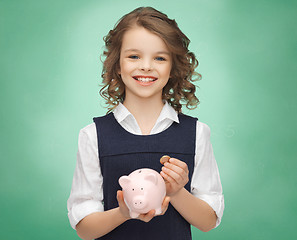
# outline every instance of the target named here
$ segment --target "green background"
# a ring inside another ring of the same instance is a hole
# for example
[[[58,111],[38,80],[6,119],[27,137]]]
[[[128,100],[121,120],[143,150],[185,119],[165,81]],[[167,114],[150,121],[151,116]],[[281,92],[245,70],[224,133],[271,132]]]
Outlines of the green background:
[[[184,33],[191,39],[190,50],[195,52],[200,63],[198,70],[202,75],[197,94],[201,102],[197,109],[183,112],[197,117],[210,126],[212,143],[219,168],[224,191],[226,206],[221,226],[207,233],[193,229],[193,239],[288,239],[296,237],[297,190],[296,157],[296,124],[297,120],[296,101],[296,71],[297,37],[296,18],[297,6],[296,1],[266,1],[260,0],[244,1],[230,0],[138,1],[124,0],[101,1],[55,0],[51,1],[31,0],[0,0],[0,45],[1,111],[0,224],[0,239],[79,239],[68,223],[66,204],[69,195],[76,161],[78,131],[92,121],[92,117],[102,115],[107,111],[98,93],[102,65],[99,58],[103,50],[103,38],[121,16],[140,6],[153,6],[176,20]]]

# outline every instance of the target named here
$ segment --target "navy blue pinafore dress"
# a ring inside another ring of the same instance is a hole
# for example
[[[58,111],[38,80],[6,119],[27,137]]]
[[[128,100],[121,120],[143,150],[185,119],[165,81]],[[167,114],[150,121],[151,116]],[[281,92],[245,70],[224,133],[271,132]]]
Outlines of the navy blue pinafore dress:
[[[96,125],[98,141],[98,147],[101,170],[103,177],[104,210],[106,211],[118,207],[118,203],[116,198],[117,190],[122,190],[117,180],[124,175],[128,175],[133,171],[140,168],[150,168],[160,172],[162,167],[160,159],[164,154],[182,160],[188,165],[189,171],[189,181],[185,187],[189,192],[194,166],[195,147],[196,137],[196,127],[197,119],[183,114],[178,114],[179,123],[174,122],[169,128],[160,133],[151,135],[135,135],[125,130],[116,120],[112,112],[102,117],[98,117],[93,119]],[[148,223],[135,219],[128,220],[104,236],[97,239],[106,240],[188,240],[192,239],[190,225],[169,203],[169,207],[164,215],[155,217]]]

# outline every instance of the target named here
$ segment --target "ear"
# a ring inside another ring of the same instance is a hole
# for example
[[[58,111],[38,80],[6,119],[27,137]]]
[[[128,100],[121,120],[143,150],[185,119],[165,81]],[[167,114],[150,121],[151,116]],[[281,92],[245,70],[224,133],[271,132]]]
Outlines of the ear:
[[[131,181],[130,177],[126,176],[123,176],[119,178],[119,183],[122,188],[125,188]]]
[[[156,185],[157,185],[157,178],[155,174],[151,173],[147,175],[143,178],[146,180],[151,182]]]

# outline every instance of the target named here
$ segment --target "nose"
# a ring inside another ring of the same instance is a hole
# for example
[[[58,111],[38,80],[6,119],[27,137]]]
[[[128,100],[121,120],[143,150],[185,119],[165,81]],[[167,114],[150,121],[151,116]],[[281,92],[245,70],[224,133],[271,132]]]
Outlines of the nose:
[[[144,59],[141,61],[140,68],[142,71],[151,71],[153,67],[152,61],[149,59]]]

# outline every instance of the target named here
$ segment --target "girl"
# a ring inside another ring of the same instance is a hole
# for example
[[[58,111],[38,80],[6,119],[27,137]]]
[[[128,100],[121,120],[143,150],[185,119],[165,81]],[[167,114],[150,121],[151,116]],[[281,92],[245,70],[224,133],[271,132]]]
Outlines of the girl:
[[[198,64],[194,54],[188,51],[189,40],[181,31],[174,20],[169,19],[166,15],[150,7],[141,7],[122,17],[115,27],[104,39],[106,46],[104,66],[102,74],[104,85],[100,92],[109,105],[108,114],[102,117],[94,118],[94,122],[80,131],[76,167],[70,196],[68,200],[68,212],[70,223],[82,239],[160,239],[191,239],[190,224],[203,231],[208,231],[219,225],[223,214],[224,202],[219,174],[210,141],[210,131],[208,126],[191,117],[181,113],[182,101],[188,108],[195,107],[199,102],[195,95],[195,87],[192,83],[194,75],[201,76],[194,71]],[[150,168],[160,172],[166,183],[166,195],[162,207],[162,214],[156,217],[154,209],[136,219],[131,219],[118,182],[119,176],[126,175],[139,168]],[[159,160],[164,154],[171,157],[167,163]]]

